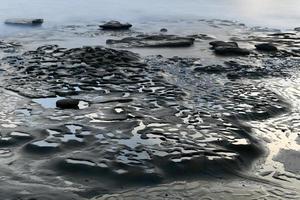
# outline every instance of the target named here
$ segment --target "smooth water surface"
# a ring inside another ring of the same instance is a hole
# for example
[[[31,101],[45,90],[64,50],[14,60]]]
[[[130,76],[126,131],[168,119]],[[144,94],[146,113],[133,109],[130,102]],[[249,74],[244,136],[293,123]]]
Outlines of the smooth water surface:
[[[199,0],[190,0],[186,1],[180,0],[156,0],[152,1],[144,0],[78,0],[75,1],[71,0],[32,0],[28,1],[18,0],[1,0],[0,13],[0,22],[8,18],[23,17],[37,17],[46,19],[43,27],[52,27],[56,25],[80,23],[93,23],[113,19],[128,21],[135,23],[140,23],[152,21],[157,21],[187,19],[217,19],[236,20],[251,26],[260,26],[284,29],[293,28],[299,26],[300,14],[299,10],[300,6],[300,1],[296,0]],[[6,35],[19,30],[15,28],[0,25],[0,35]]]

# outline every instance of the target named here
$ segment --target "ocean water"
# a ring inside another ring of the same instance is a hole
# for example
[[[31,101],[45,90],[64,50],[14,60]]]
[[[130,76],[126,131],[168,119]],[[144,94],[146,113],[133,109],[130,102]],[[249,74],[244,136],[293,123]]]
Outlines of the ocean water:
[[[151,0],[77,0],[26,0],[0,0],[0,23],[8,18],[22,17],[27,18],[32,17],[37,18],[45,18],[44,28],[51,27],[62,24],[91,23],[113,19],[128,21],[136,23],[154,21],[164,21],[181,19],[222,19],[238,21],[250,26],[258,26],[283,29],[290,29],[299,26],[300,16],[300,0],[204,0]],[[10,34],[18,30],[14,28],[2,25],[0,27],[0,35]]]

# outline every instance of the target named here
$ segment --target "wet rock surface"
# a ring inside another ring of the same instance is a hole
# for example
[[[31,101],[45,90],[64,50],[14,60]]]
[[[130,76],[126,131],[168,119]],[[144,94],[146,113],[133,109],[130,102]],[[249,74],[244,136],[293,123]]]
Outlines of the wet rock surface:
[[[194,44],[194,39],[190,37],[185,37],[173,35],[139,35],[135,37],[130,37],[124,38],[120,40],[116,40],[110,39],[106,41],[107,44],[112,45],[122,46],[137,47],[188,47]]]
[[[118,21],[110,21],[105,23],[101,25],[100,24],[100,28],[104,30],[127,30],[131,28],[132,26],[132,24],[128,23],[122,23]]]
[[[43,178],[59,182],[56,176],[63,176],[67,180],[80,185],[85,188],[94,187],[108,188],[123,180],[128,184],[146,184],[161,183],[171,178],[193,175],[202,176],[213,169],[215,174],[233,174],[248,167],[254,159],[263,153],[260,143],[252,136],[251,129],[241,123],[238,119],[265,119],[287,110],[289,105],[281,100],[278,96],[267,89],[251,84],[228,82],[220,85],[198,86],[199,90],[196,96],[189,97],[184,89],[163,78],[168,73],[160,70],[164,63],[150,57],[146,62],[142,62],[136,54],[126,51],[120,51],[98,47],[88,47],[72,49],[64,49],[57,46],[43,46],[34,51],[27,52],[17,58],[8,57],[3,60],[6,62],[5,89],[14,91],[27,97],[42,98],[51,98],[57,94],[71,96],[73,100],[57,100],[68,104],[56,106],[64,108],[73,108],[74,102],[78,105],[79,99],[91,102],[90,107],[74,112],[70,110],[46,110],[36,118],[30,115],[31,122],[34,138],[25,137],[25,133],[11,139],[2,138],[4,147],[20,147],[23,155],[18,162],[22,166],[29,166],[35,171],[32,175],[41,177],[49,169],[54,176]],[[202,106],[197,109],[187,106],[195,100]],[[38,158],[39,162],[26,162],[33,156]],[[193,77],[192,72],[184,74],[189,77]],[[97,179],[106,180],[98,183]],[[88,178],[88,183],[82,177]],[[23,147],[18,145],[26,143]],[[22,141],[17,142],[14,138]]]
[[[266,137],[274,134],[279,138],[294,136],[298,129],[299,117],[294,110],[296,106],[289,100],[298,98],[284,95],[287,91],[277,90],[261,80],[266,79],[268,83],[283,85],[281,81],[294,76],[299,66],[298,55],[290,52],[285,46],[276,52],[271,54],[254,51],[247,57],[223,57],[208,64],[205,58],[193,58],[153,56],[142,57],[135,53],[123,50],[116,50],[99,46],[90,46],[75,48],[63,48],[57,45],[46,45],[24,53],[4,56],[1,61],[1,102],[0,123],[1,129],[0,142],[1,176],[5,184],[0,191],[0,198],[51,199],[108,199],[112,198],[139,199],[138,191],[149,199],[199,198],[206,199],[218,198],[218,194],[227,199],[237,195],[244,199],[257,199],[266,197],[270,199],[299,198],[298,193],[274,183],[274,179],[281,181],[297,181],[297,167],[286,169],[290,172],[285,174],[276,169],[268,169],[263,165],[259,178],[253,175],[246,175],[256,161],[266,154],[265,141],[272,141]],[[144,36],[140,40],[132,40],[138,45],[150,44],[167,40],[175,36]],[[249,39],[253,47],[259,42],[272,39],[277,44],[286,36],[276,35]],[[290,156],[295,156],[294,152],[283,150],[279,157],[270,160],[287,164]],[[199,36],[197,44],[213,55],[209,49],[208,38],[200,34],[194,34]],[[238,47],[236,42],[220,42],[214,46]],[[67,105],[77,109],[60,109],[55,103],[67,101]],[[295,47],[296,35],[289,35],[289,47]],[[233,183],[227,181],[238,177],[244,180]],[[264,139],[257,137],[261,130]],[[149,187],[143,186],[166,183]],[[127,47],[132,45],[130,38]],[[296,86],[290,91],[297,91]],[[270,182],[260,177],[267,177]],[[135,188],[125,192],[130,187]]]
[[[218,41],[214,41],[209,43],[212,47],[212,48],[217,55],[225,55],[230,56],[234,55],[241,56],[249,55],[250,53],[250,51],[249,50],[244,48],[240,48],[236,42],[230,42]]]
[[[268,43],[263,43],[255,45],[256,49],[260,51],[276,51],[278,50],[277,47],[272,44]]]
[[[5,24],[10,25],[16,25],[33,26],[37,26],[43,24],[44,20],[42,19],[34,19],[18,18],[12,18],[14,19],[9,19],[5,20]]]

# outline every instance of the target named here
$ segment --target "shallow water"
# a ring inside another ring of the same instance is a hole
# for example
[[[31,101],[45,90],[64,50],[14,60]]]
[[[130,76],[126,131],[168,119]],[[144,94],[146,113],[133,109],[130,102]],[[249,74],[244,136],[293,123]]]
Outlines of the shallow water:
[[[140,23],[152,21],[161,21],[185,19],[217,19],[236,20],[251,26],[259,26],[283,29],[292,28],[299,26],[300,12],[299,14],[300,2],[297,0],[201,0],[191,0],[187,1],[177,0],[150,1],[146,0],[126,0],[122,1],[116,0],[79,0],[75,1],[69,0],[46,0],[42,1],[36,0],[27,1],[17,0],[12,1],[6,0],[2,0],[0,10],[0,22],[8,18],[23,17],[37,17],[45,19],[45,23],[42,29],[62,24],[91,23],[112,19],[129,21],[135,23]],[[0,34],[3,35],[19,32],[21,30],[14,27],[8,28],[0,24]],[[25,28],[21,31],[27,31]]]

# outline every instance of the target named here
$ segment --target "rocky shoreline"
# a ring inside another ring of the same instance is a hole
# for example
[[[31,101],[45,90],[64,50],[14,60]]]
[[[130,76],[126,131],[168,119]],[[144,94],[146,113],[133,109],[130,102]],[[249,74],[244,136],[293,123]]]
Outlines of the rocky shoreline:
[[[238,193],[238,183],[250,184],[240,198],[247,199],[260,198],[264,196],[268,199],[299,198],[299,162],[292,163],[292,167],[280,172],[273,162],[286,164],[299,156],[299,141],[290,137],[297,133],[297,122],[287,117],[287,125],[294,128],[283,131],[282,124],[268,129],[279,130],[288,138],[288,144],[295,143],[292,155],[288,146],[284,146],[279,156],[267,151],[270,145],[276,140],[269,131],[264,137],[258,131],[266,131],[268,120],[279,119],[285,115],[297,115],[297,110],[290,100],[283,95],[274,87],[276,79],[289,80],[298,75],[300,60],[299,42],[300,36],[297,30],[287,33],[261,33],[249,32],[244,26],[223,20],[224,30],[236,28],[240,32],[221,40],[204,33],[185,33],[179,34],[166,24],[167,29],[158,33],[136,32],[134,24],[111,22],[100,26],[68,27],[58,31],[74,36],[74,41],[80,38],[84,42],[93,38],[103,38],[105,46],[93,45],[74,47],[70,48],[50,43],[36,42],[37,48],[28,48],[32,43],[23,38],[18,41],[1,41],[1,70],[2,112],[0,116],[1,134],[1,175],[6,184],[0,188],[0,199],[119,199],[140,199],[139,195],[131,193],[130,188],[138,188],[143,193],[149,193],[148,199],[167,199],[182,198],[193,199],[197,195],[202,195],[204,199],[216,198],[209,191],[218,191],[222,194],[226,194],[223,199],[230,199]],[[197,53],[199,57],[174,56],[190,49]],[[220,21],[215,21],[213,28],[222,27]],[[200,183],[207,185],[205,191],[198,188]],[[266,192],[261,193],[256,184],[260,185]],[[275,156],[269,161],[264,160],[269,155]],[[161,52],[172,56],[157,55]],[[226,180],[232,187],[226,186]],[[286,189],[286,181],[290,183]],[[142,51],[148,51],[147,56]]]

